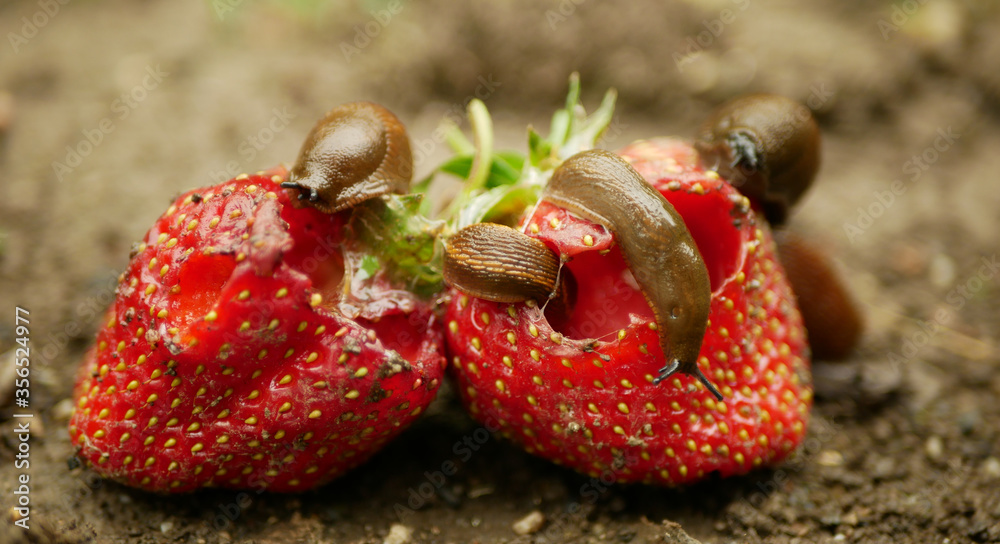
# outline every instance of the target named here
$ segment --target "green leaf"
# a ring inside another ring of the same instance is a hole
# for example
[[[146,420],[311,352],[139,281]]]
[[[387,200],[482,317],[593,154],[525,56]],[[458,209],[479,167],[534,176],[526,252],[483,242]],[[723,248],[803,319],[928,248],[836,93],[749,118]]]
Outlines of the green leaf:
[[[458,155],[450,159],[438,167],[438,171],[450,174],[462,179],[468,178],[472,166],[473,158],[471,154],[469,155]]]
[[[540,186],[506,185],[486,191],[472,198],[460,211],[452,227],[456,231],[473,224],[483,222],[495,222],[504,224],[513,225],[522,212],[537,201],[540,191]]]
[[[514,152],[501,152],[494,155],[486,181],[484,185],[488,188],[515,183],[519,179],[525,158],[521,154]],[[471,172],[474,159],[471,155],[455,156],[438,167],[438,171],[456,176],[462,179],[467,179]]]
[[[548,140],[544,139],[534,128],[529,126],[528,131],[528,140],[530,164],[537,167],[546,159],[551,157],[552,147]]]
[[[528,128],[528,156],[518,153],[493,151],[493,124],[485,105],[479,99],[470,101],[468,109],[474,145],[454,125],[446,131],[448,142],[456,155],[434,170],[463,178],[465,182],[460,192],[444,210],[442,216],[449,221],[449,233],[476,222],[495,221],[510,224],[535,204],[552,171],[567,157],[580,151],[592,148],[611,122],[616,95],[613,89],[608,91],[597,110],[589,117],[580,102],[580,79],[576,72],[569,77],[569,87],[564,106],[553,114],[548,137],[542,137],[532,126]]]

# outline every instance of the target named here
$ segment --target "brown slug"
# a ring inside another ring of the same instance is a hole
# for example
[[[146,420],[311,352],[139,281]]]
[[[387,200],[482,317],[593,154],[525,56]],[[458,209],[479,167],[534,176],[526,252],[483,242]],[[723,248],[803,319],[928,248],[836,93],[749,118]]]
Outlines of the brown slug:
[[[475,297],[498,302],[520,302],[531,299],[541,303],[553,296],[560,269],[559,259],[544,243],[507,226],[491,223],[477,223],[462,229],[446,241],[443,265],[443,275],[446,282]]]
[[[706,265],[683,220],[671,204],[623,159],[609,151],[591,150],[573,155],[556,169],[541,197],[577,215],[604,226],[612,232],[626,262],[652,310],[659,328],[660,344],[667,362],[653,382],[658,384],[678,371],[696,377],[720,401],[723,395],[700,371],[697,361],[707,326],[711,299],[711,287]],[[445,278],[451,285],[480,298],[497,301],[531,298],[555,291],[555,278],[550,268],[559,261],[546,246],[513,229],[504,230],[502,246],[481,227],[473,224],[456,235],[460,243],[450,245],[447,258],[455,269]],[[510,248],[517,248],[513,274],[501,266],[481,281],[469,281],[476,271],[469,268],[474,259],[496,262],[506,258]],[[538,251],[544,250],[548,255],[523,259],[528,243],[526,239],[538,244]],[[491,236],[500,231],[489,226]],[[503,278],[502,285],[493,275]]]
[[[828,259],[820,249],[793,232],[784,229],[774,232],[779,258],[798,301],[813,357],[822,360],[843,360],[850,354],[860,337],[863,327],[862,317],[848,291]]]
[[[819,167],[820,155],[820,142],[819,129],[808,107],[786,97],[769,94],[755,94],[734,99],[717,108],[701,127],[695,145],[705,164],[761,206],[767,220],[774,225],[784,224],[790,209],[810,186]]]
[[[808,108],[788,98],[775,95],[760,94],[738,98],[720,106],[704,123],[695,145],[705,162],[748,197],[758,202],[768,222],[777,228],[783,225],[791,208],[811,185],[819,166],[820,135],[816,122]],[[849,293],[830,262],[820,250],[799,236],[784,229],[775,229],[775,238],[779,258],[797,299],[814,358],[834,361],[846,358],[859,340],[863,326],[861,315]]]
[[[588,150],[572,156],[557,168],[543,193],[542,198],[609,229],[613,233],[628,266],[651,308],[659,328],[660,344],[667,362],[653,382],[658,384],[678,371],[696,377],[713,395],[722,401],[722,394],[700,371],[697,361],[707,326],[711,299],[711,288],[707,268],[695,243],[682,218],[670,203],[623,159],[614,153],[602,150]]]
[[[412,154],[406,130],[398,118],[382,106],[369,102],[355,102],[339,106],[330,111],[310,131],[283,187],[299,191],[299,199],[326,213],[334,213],[351,207],[365,200],[386,194],[407,192],[412,174]]]

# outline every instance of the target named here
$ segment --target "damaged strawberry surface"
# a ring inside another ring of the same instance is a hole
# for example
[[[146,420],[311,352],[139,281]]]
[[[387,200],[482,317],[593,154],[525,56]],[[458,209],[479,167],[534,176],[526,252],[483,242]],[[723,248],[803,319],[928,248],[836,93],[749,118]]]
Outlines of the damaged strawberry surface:
[[[749,201],[728,183],[699,165],[696,151],[683,141],[661,139],[634,143],[619,153],[674,206],[683,218],[707,266],[712,288],[709,324],[698,359],[699,368],[720,390],[724,399],[718,402],[700,382],[690,376],[676,375],[656,386],[653,382],[664,361],[654,315],[616,246],[612,232],[542,200],[521,223],[524,232],[544,242],[566,263],[563,269],[576,286],[573,305],[491,302],[455,292],[447,313],[451,367],[458,380],[463,400],[477,419],[500,428],[502,433],[535,454],[595,476],[611,469],[619,480],[671,485],[699,481],[715,471],[724,476],[744,473],[756,467],[780,463],[803,440],[812,394],[806,338],[795,300],[776,256],[769,228],[751,209]]]
[[[418,416],[433,398],[443,379],[443,338],[430,295],[439,289],[433,270],[423,267],[433,249],[435,226],[406,215],[418,205],[412,197],[388,197],[333,215],[295,205],[280,184],[288,175],[282,168],[182,194],[134,248],[131,260],[120,280],[114,303],[92,349],[87,354],[76,384],[70,434],[79,456],[99,474],[133,486],[160,492],[185,492],[202,487],[263,488],[275,491],[299,491],[320,485],[359,465]]]

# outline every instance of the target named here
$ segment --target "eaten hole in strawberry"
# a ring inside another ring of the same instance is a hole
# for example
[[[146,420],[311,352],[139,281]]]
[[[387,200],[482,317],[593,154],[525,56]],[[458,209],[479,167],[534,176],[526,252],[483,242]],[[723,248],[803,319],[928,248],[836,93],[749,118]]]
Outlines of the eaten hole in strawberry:
[[[605,256],[596,251],[583,252],[564,265],[561,273],[572,277],[576,284],[576,295],[571,307],[561,304],[547,304],[545,314],[553,328],[568,338],[577,339],[600,338],[629,326],[634,316],[643,321],[653,321],[652,311],[627,267],[619,249],[615,247]]]
[[[285,254],[284,259],[287,265],[309,277],[313,289],[317,290],[323,297],[324,306],[333,307],[340,298],[341,286],[345,274],[344,260],[340,243],[341,238],[340,229],[342,219],[340,215],[329,215],[310,208],[296,208],[287,204],[282,211],[282,218],[288,223],[289,232],[294,242],[292,248]]]
[[[735,276],[741,268],[743,257],[741,250],[741,232],[734,224],[734,205],[719,190],[710,190],[706,195],[685,190],[669,191],[665,196],[681,216],[696,243],[708,270],[712,292],[717,293],[727,280]]]
[[[359,324],[371,330],[375,331],[376,335],[388,349],[393,349],[404,359],[408,361],[418,361],[422,341],[426,336],[426,322],[421,326],[410,321],[408,314],[394,314],[382,318],[376,321],[359,318],[357,320]]]
[[[178,326],[184,327],[205,316],[216,304],[223,287],[234,271],[236,263],[232,255],[193,253],[179,274],[179,292],[175,297],[171,313],[175,318]]]
[[[545,316],[555,330],[572,339],[602,338],[637,323],[647,323],[654,320],[652,310],[629,269],[618,247],[602,252],[597,248],[565,248],[566,239],[560,239],[559,230],[549,230],[546,222],[537,217],[535,223],[543,226],[539,237],[558,247],[578,253],[563,267],[563,272],[571,276],[577,284],[577,295],[571,308],[551,303],[546,306]],[[665,195],[681,216],[696,243],[708,270],[712,292],[716,293],[739,272],[742,262],[742,235],[731,214],[734,205],[720,191],[696,192],[678,190],[669,192]],[[569,217],[566,222],[587,222],[575,217]],[[568,229],[571,225],[561,225],[560,229]]]

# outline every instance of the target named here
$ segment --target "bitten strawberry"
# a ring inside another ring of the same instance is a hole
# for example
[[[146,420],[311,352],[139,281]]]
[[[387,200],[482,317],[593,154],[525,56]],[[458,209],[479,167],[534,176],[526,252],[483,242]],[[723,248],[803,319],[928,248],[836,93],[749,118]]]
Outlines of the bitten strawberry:
[[[716,174],[702,169],[695,150],[679,140],[656,140],[634,143],[621,151],[621,156],[671,203],[684,221],[708,269],[711,286],[710,320],[696,364],[724,397],[718,402],[695,377],[677,373],[658,385],[653,383],[664,364],[657,325],[648,303],[624,261],[614,237],[608,230],[543,200],[524,221],[525,233],[543,242],[567,263],[562,270],[576,281],[575,299],[567,312],[565,306],[491,302],[455,292],[446,314],[451,361],[464,402],[477,419],[498,426],[503,434],[524,445],[528,451],[591,475],[614,469],[619,480],[667,484],[690,483],[716,471],[725,477],[780,462],[802,441],[812,397],[807,347],[802,322],[775,251],[769,228],[752,210],[748,200]]]
[[[416,199],[391,195],[333,215],[299,205],[281,184],[289,178],[284,168],[181,194],[135,248],[95,347],[88,352],[76,384],[70,434],[79,456],[99,474],[146,490],[178,493],[202,487],[255,488],[292,492],[319,486],[364,461],[417,417],[433,399],[443,376],[443,337],[429,297],[438,288],[419,277],[421,244],[433,244],[433,229],[415,215]]]

